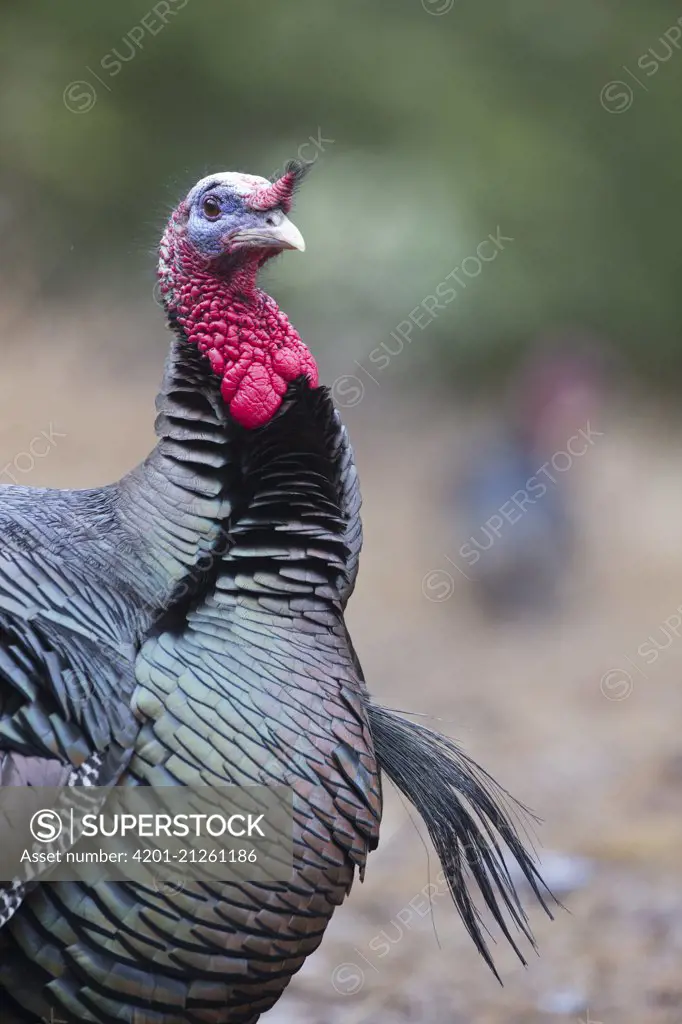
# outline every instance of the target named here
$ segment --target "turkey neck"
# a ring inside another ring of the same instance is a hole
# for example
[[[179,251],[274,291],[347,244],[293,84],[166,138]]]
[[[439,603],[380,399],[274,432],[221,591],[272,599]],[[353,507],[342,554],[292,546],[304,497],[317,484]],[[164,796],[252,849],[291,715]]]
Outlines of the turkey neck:
[[[278,411],[289,384],[303,374],[307,375],[313,385],[317,385],[317,369],[314,359],[285,315],[271,297],[256,286],[256,277],[265,257],[256,252],[236,263],[234,257],[226,256],[212,263],[211,268],[184,242],[171,237],[161,249],[160,279],[171,322],[208,360],[213,371],[220,380],[220,392],[234,421],[251,430],[266,425]]]
[[[270,639],[278,632],[286,643],[307,639],[302,620],[318,624],[307,638],[311,640],[319,627],[343,627],[340,591],[345,579],[349,552],[345,542],[346,519],[343,510],[338,457],[339,425],[327,388],[312,388],[304,377],[289,386],[280,412],[264,429],[243,432],[239,453],[242,484],[240,501],[235,503],[230,528],[230,547],[217,564],[214,590],[207,602],[195,610],[189,620],[192,627],[231,635],[238,619],[265,622],[272,615]],[[345,644],[345,626],[338,637]],[[216,615],[219,605],[225,609]]]
[[[293,353],[300,355],[316,383],[316,365],[290,322],[271,297],[256,287],[257,263],[230,269],[229,276],[217,276],[181,263],[166,297],[170,325],[176,334],[169,353],[164,380],[157,401],[156,431],[160,442],[146,461],[121,482],[120,516],[132,536],[142,536],[142,559],[151,572],[151,607],[161,609],[210,586],[217,573],[217,558],[232,542],[231,529],[236,501],[242,509],[251,491],[243,476],[251,470],[243,464],[259,431],[246,428],[234,420],[235,405],[243,412],[263,413],[263,404],[271,409],[281,434],[278,411],[289,386],[281,374],[297,373],[298,361],[289,362]],[[298,439],[291,438],[294,452]]]
[[[119,516],[131,535],[142,538],[140,555],[151,575],[151,607],[162,607],[177,598],[179,587],[185,595],[194,591],[203,579],[203,567],[210,564],[223,536],[222,523],[231,513],[230,497],[238,472],[232,452],[234,430],[220,393],[220,383],[206,358],[184,337],[177,335],[171,344],[161,388],[156,400],[157,417],[155,427],[159,441],[147,459],[120,482]]]

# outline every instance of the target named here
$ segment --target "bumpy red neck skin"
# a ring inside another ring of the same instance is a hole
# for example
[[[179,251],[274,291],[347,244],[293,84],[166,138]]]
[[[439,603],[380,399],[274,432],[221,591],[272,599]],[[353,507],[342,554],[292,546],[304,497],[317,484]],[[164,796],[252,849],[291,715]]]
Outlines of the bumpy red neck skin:
[[[318,372],[314,359],[289,321],[273,299],[256,286],[256,276],[264,253],[255,253],[223,274],[192,248],[177,228],[182,223],[183,211],[179,208],[162,239],[158,272],[166,305],[187,337],[209,359],[212,369],[221,379],[221,393],[234,420],[245,428],[256,428],[268,422],[279,408],[289,383],[304,373],[314,388],[318,383]]]

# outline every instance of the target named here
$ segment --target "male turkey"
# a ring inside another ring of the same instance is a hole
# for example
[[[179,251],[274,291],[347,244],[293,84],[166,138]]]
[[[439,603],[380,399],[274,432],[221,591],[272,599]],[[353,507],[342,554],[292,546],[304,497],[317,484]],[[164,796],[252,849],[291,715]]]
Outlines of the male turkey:
[[[275,184],[250,175],[220,173],[201,180],[172,214],[160,247],[160,275],[167,313],[176,337],[160,407],[161,452],[124,483],[136,496],[137,522],[124,554],[106,547],[116,516],[106,517],[106,488],[83,513],[93,551],[79,546],[83,573],[71,568],[79,629],[61,611],[66,546],[33,534],[30,556],[40,567],[44,542],[54,563],[49,574],[49,614],[34,615],[35,594],[15,569],[7,601],[8,626],[0,658],[0,707],[9,724],[0,744],[12,765],[9,782],[21,781],[22,756],[57,760],[67,773],[105,747],[122,717],[121,754],[106,777],[122,784],[289,784],[294,790],[294,866],[286,878],[265,882],[186,883],[182,893],[159,892],[129,883],[42,883],[25,893],[15,889],[0,940],[0,1008],[8,1024],[55,1016],[68,1022],[147,1024],[255,1024],[321,940],[326,925],[379,839],[382,768],[425,818],[465,926],[492,967],[466,877],[467,870],[510,941],[504,911],[528,935],[527,923],[497,844],[506,843],[540,899],[538,875],[495,795],[494,783],[448,740],[372,704],[342,614],[354,583],[361,540],[357,478],[348,439],[308,350],[275,302],[256,286],[261,265],[281,249],[304,247],[300,234],[286,215],[303,169],[293,164]],[[73,657],[95,696],[80,704],[54,678]],[[125,671],[87,674],[90,658],[124,647]],[[199,521],[183,520],[159,485],[185,490],[184,502]],[[132,560],[135,570],[98,562],[106,550],[111,563]],[[78,757],[68,758],[70,730],[77,733]],[[135,536],[147,517],[155,521],[149,535]],[[13,588],[28,594],[17,610]],[[53,641],[55,619],[66,635]]]

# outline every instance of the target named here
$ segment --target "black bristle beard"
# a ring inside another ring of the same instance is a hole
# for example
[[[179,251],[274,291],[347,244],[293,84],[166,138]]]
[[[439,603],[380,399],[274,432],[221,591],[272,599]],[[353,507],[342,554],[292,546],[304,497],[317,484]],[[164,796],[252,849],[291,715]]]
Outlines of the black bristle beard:
[[[370,704],[368,708],[369,723],[380,767],[420,814],[426,826],[437,853],[455,905],[471,938],[497,979],[501,981],[484,936],[485,929],[469,888],[472,877],[494,919],[522,963],[527,964],[510,930],[505,913],[535,949],[535,942],[523,907],[502,855],[500,842],[506,846],[518,864],[532,891],[547,914],[552,917],[544,895],[554,898],[540,876],[531,855],[526,850],[512,820],[501,805],[509,800],[517,810],[528,816],[527,809],[515,801],[482,769],[462,753],[453,741],[423,726],[404,719],[390,710]]]

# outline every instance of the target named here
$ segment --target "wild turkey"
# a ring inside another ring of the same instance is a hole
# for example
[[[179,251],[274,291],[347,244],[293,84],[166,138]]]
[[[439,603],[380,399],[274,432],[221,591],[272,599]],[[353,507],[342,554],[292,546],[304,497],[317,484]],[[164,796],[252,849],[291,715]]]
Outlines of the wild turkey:
[[[319,943],[329,919],[379,839],[382,768],[414,804],[428,826],[465,925],[492,967],[465,873],[477,882],[485,902],[511,942],[505,914],[530,937],[527,922],[497,843],[506,842],[542,903],[538,874],[496,798],[494,782],[446,739],[372,704],[342,614],[354,583],[361,540],[358,487],[350,444],[326,389],[318,387],[315,362],[284,314],[255,284],[259,267],[278,250],[304,247],[300,234],[286,216],[303,168],[293,164],[275,184],[253,176],[222,173],[201,180],[174,212],[161,242],[160,275],[169,321],[176,335],[160,406],[161,454],[173,469],[143,467],[124,484],[137,495],[138,523],[155,520],[142,540],[127,537],[129,555],[105,547],[115,515],[96,512],[119,500],[117,488],[93,500],[81,517],[102,531],[80,550],[81,577],[51,536],[35,536],[32,573],[43,573],[41,543],[50,551],[50,614],[63,588],[62,571],[78,589],[78,641],[71,641],[69,618],[57,640],[38,616],[41,646],[33,637],[33,593],[16,568],[5,589],[30,593],[18,609],[8,601],[0,690],[7,727],[0,744],[12,762],[11,783],[27,771],[17,754],[57,759],[70,772],[64,734],[74,731],[81,764],[116,734],[118,715],[136,734],[121,736],[116,772],[119,784],[286,782],[294,787],[294,869],[277,882],[188,883],[181,893],[158,892],[128,883],[43,883],[11,900],[0,940],[0,1007],[7,1024],[40,1018],[128,1024],[252,1024],[275,1002],[296,970]],[[53,677],[73,657],[84,674],[93,658],[125,642],[125,672],[86,675],[97,696],[82,709]],[[152,510],[149,474],[191,494],[200,522],[185,524],[167,501]],[[47,716],[56,739],[46,753],[42,740]],[[23,494],[23,507],[36,518],[35,492]],[[118,696],[112,707],[100,699],[106,686]],[[156,622],[144,603],[167,611]],[[135,573],[116,563],[130,559],[140,563]],[[48,521],[63,517],[62,504]]]

